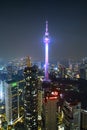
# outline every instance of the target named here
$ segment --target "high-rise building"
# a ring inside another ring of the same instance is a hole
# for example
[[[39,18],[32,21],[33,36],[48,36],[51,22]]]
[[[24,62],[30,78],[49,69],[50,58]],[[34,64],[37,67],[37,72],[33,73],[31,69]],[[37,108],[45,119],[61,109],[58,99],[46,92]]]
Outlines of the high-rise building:
[[[81,129],[83,130],[87,130],[87,110],[83,110],[82,108],[81,113]]]
[[[25,67],[24,71],[24,75],[26,84],[24,90],[24,116],[25,124],[28,130],[37,130],[38,128],[38,83],[37,74],[37,70],[36,66],[32,66],[30,65],[30,61],[28,57],[27,62],[27,67]]]
[[[81,118],[80,113],[81,115],[81,103],[79,102],[74,102],[76,101],[72,102],[64,101],[63,107],[64,119],[64,129],[67,130],[80,130],[80,126]]]
[[[38,128],[41,128],[42,126],[42,93],[43,95],[42,90],[38,90]]]
[[[58,129],[57,122],[57,108],[58,96],[58,92],[57,91],[53,91],[51,92],[47,92],[45,95],[45,99],[43,103],[43,112],[44,122],[44,126],[45,130],[57,130]]]
[[[82,64],[81,63],[80,70],[80,78],[87,80],[87,62],[86,62]]]
[[[18,87],[18,83],[12,80],[5,83],[5,102],[6,116],[6,120],[8,123],[8,125],[12,125],[19,117],[19,100]]]
[[[0,80],[0,128],[2,128],[2,124],[4,119],[5,119],[5,98],[4,85],[4,81]]]

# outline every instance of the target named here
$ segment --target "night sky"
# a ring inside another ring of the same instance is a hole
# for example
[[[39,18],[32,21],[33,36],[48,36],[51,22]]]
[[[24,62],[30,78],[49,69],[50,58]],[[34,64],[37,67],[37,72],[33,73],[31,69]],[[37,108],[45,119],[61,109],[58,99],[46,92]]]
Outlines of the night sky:
[[[6,0],[0,0],[0,58],[6,60],[19,57],[27,56],[27,55],[31,56],[32,60],[35,61],[43,61],[44,59],[44,47],[43,38],[45,31],[45,21],[48,20],[49,24],[49,31],[51,39],[51,42],[49,46],[49,58],[52,62],[52,60],[67,59],[79,59],[83,58],[87,56],[87,4],[86,0],[10,0],[12,1]]]

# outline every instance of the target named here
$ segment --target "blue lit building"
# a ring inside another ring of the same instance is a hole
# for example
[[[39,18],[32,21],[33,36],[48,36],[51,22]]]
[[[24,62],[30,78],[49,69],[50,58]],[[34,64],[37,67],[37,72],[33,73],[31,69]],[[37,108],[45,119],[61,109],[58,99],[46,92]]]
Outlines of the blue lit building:
[[[0,129],[2,126],[2,124],[5,118],[5,98],[4,85],[4,81],[0,80]]]

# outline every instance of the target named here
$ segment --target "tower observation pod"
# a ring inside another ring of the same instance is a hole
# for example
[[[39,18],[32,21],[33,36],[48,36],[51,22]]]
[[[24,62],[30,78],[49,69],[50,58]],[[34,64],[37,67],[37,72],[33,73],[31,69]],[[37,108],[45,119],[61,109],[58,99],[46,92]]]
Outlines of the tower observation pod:
[[[46,21],[46,27],[44,39],[45,47],[45,80],[48,80],[49,79],[48,72],[48,65],[49,59],[48,52],[48,48],[50,41],[48,29],[48,21]]]

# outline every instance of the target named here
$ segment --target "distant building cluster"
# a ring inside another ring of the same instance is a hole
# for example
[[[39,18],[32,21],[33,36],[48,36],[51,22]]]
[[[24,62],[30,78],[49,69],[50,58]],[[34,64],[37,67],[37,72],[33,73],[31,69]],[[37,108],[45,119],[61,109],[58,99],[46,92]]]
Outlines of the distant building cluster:
[[[87,91],[86,87],[87,83],[86,74],[86,63],[85,59],[84,62],[76,64],[74,63],[71,64],[70,62],[68,66],[62,64],[56,63],[57,64],[51,63],[49,65],[48,73],[49,75],[49,80],[45,80],[44,77],[44,64],[39,62],[31,63],[31,61],[28,56],[28,58],[23,58],[17,61],[17,59],[7,64],[0,69],[0,128],[11,130],[14,129],[14,130],[18,129],[22,130],[22,128],[26,130],[54,130],[52,129],[59,130],[75,130],[86,130],[87,128],[87,108],[86,101]]]

